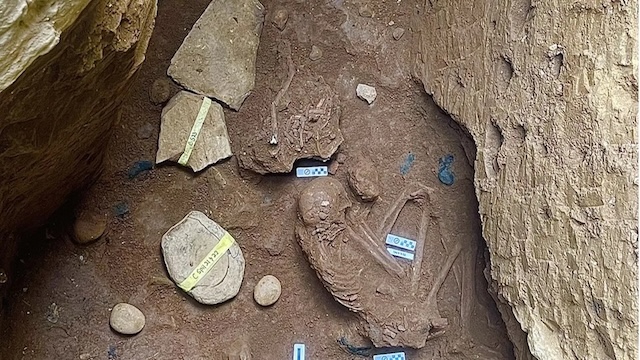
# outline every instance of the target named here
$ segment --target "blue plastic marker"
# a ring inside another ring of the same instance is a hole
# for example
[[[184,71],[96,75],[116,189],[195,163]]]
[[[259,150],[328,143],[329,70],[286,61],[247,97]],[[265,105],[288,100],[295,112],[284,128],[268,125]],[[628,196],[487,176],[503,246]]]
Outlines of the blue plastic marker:
[[[294,344],[293,360],[304,360],[305,358],[305,345],[303,344]]]

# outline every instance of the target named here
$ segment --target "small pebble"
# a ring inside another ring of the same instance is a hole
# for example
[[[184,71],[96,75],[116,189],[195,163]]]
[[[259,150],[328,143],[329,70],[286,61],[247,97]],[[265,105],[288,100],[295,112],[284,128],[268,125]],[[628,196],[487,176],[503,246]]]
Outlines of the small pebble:
[[[125,303],[120,303],[115,305],[111,312],[110,321],[110,325],[115,332],[126,335],[133,335],[139,333],[145,325],[145,316],[139,309],[132,305]]]
[[[288,15],[289,17],[288,11],[285,9],[280,9],[276,10],[273,17],[272,22],[281,32],[285,29],[288,19]]]
[[[167,78],[162,78],[154,81],[151,87],[149,96],[152,103],[157,105],[162,104],[168,101],[171,96],[171,92],[172,86],[171,82]]]
[[[318,47],[314,45],[313,44],[309,57],[312,61],[316,61],[320,59],[321,58],[323,54],[321,49]]]
[[[262,306],[269,306],[275,303],[279,298],[281,294],[281,284],[279,280],[274,276],[270,275],[266,275],[257,283],[254,289],[254,298],[257,303]]]
[[[106,229],[107,223],[107,215],[97,212],[86,211],[79,214],[73,226],[73,233],[75,241],[80,244],[87,244],[100,238]]]
[[[364,84],[358,84],[356,90],[357,96],[362,99],[366,101],[367,101],[368,104],[372,104],[375,100],[377,95],[376,89],[374,87]]]
[[[405,32],[405,29],[401,28],[397,28],[393,30],[392,35],[395,40],[397,40],[401,39]]]
[[[366,5],[362,5],[359,9],[359,15],[363,17],[370,18],[372,18],[374,15],[373,11],[369,8],[369,6],[365,4]]]
[[[140,139],[146,139],[150,138],[153,132],[154,128],[151,124],[147,123],[146,123],[139,128],[138,127],[137,133],[137,137]]]

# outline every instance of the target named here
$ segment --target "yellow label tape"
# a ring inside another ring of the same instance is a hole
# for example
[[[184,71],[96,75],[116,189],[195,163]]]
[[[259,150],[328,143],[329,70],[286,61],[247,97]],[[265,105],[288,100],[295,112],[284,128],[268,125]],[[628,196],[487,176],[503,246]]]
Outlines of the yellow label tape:
[[[226,231],[224,235],[220,240],[201,262],[193,270],[190,275],[181,282],[178,286],[179,287],[186,292],[188,292],[194,288],[197,284],[213,267],[235,242],[234,238]]]
[[[178,161],[179,164],[186,166],[192,152],[205,119],[211,104],[211,99],[205,96],[203,99],[199,112],[191,130],[189,137],[186,142],[185,149]]]

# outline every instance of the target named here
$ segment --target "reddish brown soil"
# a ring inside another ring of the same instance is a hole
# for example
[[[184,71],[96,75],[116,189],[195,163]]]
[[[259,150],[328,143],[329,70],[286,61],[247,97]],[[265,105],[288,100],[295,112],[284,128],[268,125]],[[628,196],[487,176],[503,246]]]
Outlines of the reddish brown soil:
[[[107,359],[114,351],[118,359],[226,359],[226,351],[236,339],[245,338],[255,359],[289,359],[295,342],[305,342],[309,359],[356,359],[336,343],[342,337],[358,346],[367,343],[355,333],[357,318],[331,297],[310,267],[294,236],[297,196],[308,180],[288,175],[260,176],[239,168],[235,157],[195,175],[168,163],[129,180],[126,172],[137,160],[154,160],[162,106],[151,105],[147,95],[153,81],[165,76],[169,61],[209,1],[205,0],[160,0],[156,29],[144,65],[132,87],[130,97],[112,137],[104,172],[98,182],[81,196],[81,206],[110,212],[110,220],[104,238],[85,247],[71,242],[68,230],[72,211],[63,212],[27,244],[21,254],[13,291],[8,300],[9,324],[2,334],[0,357],[8,359]],[[224,110],[234,153],[241,151],[248,134],[256,133],[269,113],[269,106],[287,73],[277,61],[276,44],[284,38],[291,42],[295,66],[324,77],[341,99],[341,127],[345,140],[339,151],[347,156],[335,175],[346,186],[346,172],[351,160],[364,153],[377,165],[383,189],[375,211],[383,212],[408,183],[418,182],[435,189],[432,211],[438,222],[437,232],[429,235],[423,265],[427,278],[434,277],[447,255],[439,238],[450,244],[460,243],[464,249],[457,261],[459,273],[450,272],[437,297],[440,314],[451,324],[444,336],[429,341],[422,350],[406,350],[409,359],[441,359],[512,358],[512,350],[496,308],[485,289],[483,248],[471,166],[475,150],[464,133],[441,111],[411,78],[412,16],[420,9],[421,3],[409,0],[372,1],[373,19],[358,16],[359,4],[339,0],[327,1],[263,1],[268,12],[258,55],[256,87],[239,112]],[[244,282],[237,297],[219,306],[202,306],[168,283],[159,245],[162,234],[192,210],[200,210],[229,230],[240,244],[247,262]],[[146,316],[146,328],[134,337],[123,337],[111,331],[108,323],[110,307],[124,301],[138,306]],[[277,275],[284,289],[280,299],[273,307],[261,308],[252,300],[253,286],[265,274]],[[416,238],[420,214],[416,207],[406,207],[394,229],[397,234]],[[448,188],[437,180],[438,158],[453,153],[456,183]],[[360,82],[376,86],[379,96],[372,107],[355,97],[355,86]],[[291,14],[285,31],[281,33],[270,23],[271,12],[281,5]],[[307,57],[313,44],[323,49],[324,56],[314,63]],[[415,154],[415,161],[405,177],[399,171],[409,153]],[[147,123],[153,126],[152,137],[140,139],[136,132]],[[130,211],[121,218],[114,214],[115,205],[126,202]],[[398,25],[408,30],[399,41],[393,40],[391,32]],[[470,306],[461,306],[461,288],[466,286],[470,299]],[[53,306],[58,308],[58,317],[52,315]],[[462,321],[461,311],[469,311]]]

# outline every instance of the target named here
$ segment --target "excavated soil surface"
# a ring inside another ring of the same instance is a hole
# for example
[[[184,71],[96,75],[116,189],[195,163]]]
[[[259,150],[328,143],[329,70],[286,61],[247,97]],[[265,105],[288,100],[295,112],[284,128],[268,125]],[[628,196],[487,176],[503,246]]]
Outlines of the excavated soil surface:
[[[443,274],[442,286],[430,297],[416,296],[422,303],[407,312],[432,317],[440,328],[443,317],[449,323],[444,334],[429,340],[421,350],[404,349],[410,359],[511,359],[514,354],[497,310],[486,290],[484,249],[473,183],[473,164],[475,149],[466,134],[424,94],[420,85],[411,78],[412,19],[423,4],[409,0],[374,1],[365,8],[353,1],[264,1],[267,13],[258,53],[256,87],[238,112],[224,109],[234,157],[196,174],[169,163],[131,177],[128,172],[140,161],[155,159],[162,106],[149,102],[149,91],[154,80],[165,78],[169,61],[209,1],[205,0],[160,0],[157,22],[145,63],[134,83],[110,143],[103,173],[97,183],[82,193],[27,242],[20,254],[14,287],[6,306],[10,315],[2,334],[1,357],[8,359],[223,359],[242,342],[250,347],[254,359],[289,359],[294,343],[306,343],[308,359],[355,359],[354,347],[369,346],[362,318],[336,301],[315,273],[296,239],[299,192],[313,180],[296,178],[294,174],[260,175],[240,168],[237,156],[268,126],[270,105],[287,76],[287,67],[277,52],[283,41],[289,41],[298,76],[314,81],[319,75],[333,90],[340,102],[340,127],[344,140],[331,164],[332,176],[344,185],[356,217],[375,229],[394,208],[395,200],[411,188],[432,188],[428,203],[407,202],[391,229],[394,234],[417,240],[427,225],[418,284],[396,287],[400,293],[386,294],[384,302],[376,304],[371,297],[380,284],[365,283],[369,309],[375,309],[376,325],[385,326],[384,307],[395,308],[393,297],[406,302],[413,288],[426,295]],[[160,250],[161,235],[192,210],[202,211],[229,231],[239,243],[246,260],[245,279],[236,298],[217,306],[201,306],[168,281]],[[372,162],[380,183],[380,197],[373,203],[360,203],[352,193],[347,180],[349,166],[356,166],[363,157]],[[108,213],[107,233],[95,243],[80,246],[71,241],[73,214],[88,210]],[[128,302],[140,308],[146,316],[146,326],[140,334],[128,338],[115,334],[109,327],[110,309],[118,302]],[[275,305],[264,309],[253,301],[253,287],[266,274],[276,275],[282,284],[282,296]],[[352,251],[348,257],[330,259],[324,266],[367,270],[371,260]],[[438,180],[439,159],[453,154],[454,185],[448,187]],[[372,106],[357,98],[354,90],[359,82],[377,87],[377,98]],[[283,33],[271,23],[273,12],[281,7],[289,11],[289,20]],[[322,49],[322,57],[314,62],[308,58],[313,44]],[[400,26],[406,31],[398,41],[391,33]],[[395,317],[393,326],[405,326]]]

